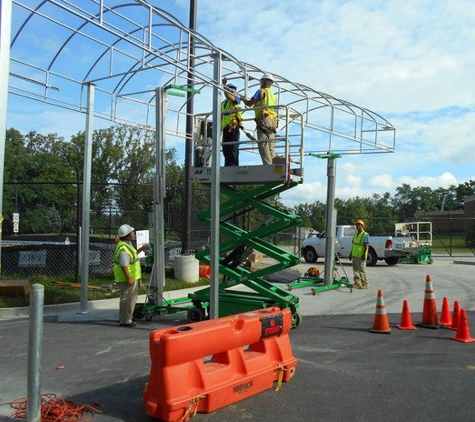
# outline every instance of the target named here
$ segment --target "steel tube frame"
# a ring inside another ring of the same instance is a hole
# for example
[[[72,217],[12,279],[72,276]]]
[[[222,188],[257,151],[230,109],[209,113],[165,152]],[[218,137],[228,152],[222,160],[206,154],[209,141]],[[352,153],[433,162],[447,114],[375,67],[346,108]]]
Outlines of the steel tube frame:
[[[212,140],[212,172],[211,195],[211,226],[210,259],[211,272],[210,283],[210,307],[209,311],[210,319],[214,319],[219,317],[219,291],[218,287],[219,281],[219,272],[220,216],[220,143],[221,136],[220,131],[221,114],[220,95],[220,89],[217,88],[221,80],[222,55],[218,51],[214,56],[214,80],[219,82],[213,88],[213,117]]]
[[[325,251],[324,274],[324,285],[327,286],[333,284],[333,266],[335,258],[335,241],[336,219],[336,211],[334,207],[335,197],[336,162],[336,158],[329,154],[327,158],[327,192],[326,215],[326,238]]]
[[[90,197],[91,187],[92,161],[93,124],[94,114],[94,104],[95,84],[87,84],[88,91],[87,104],[86,127],[84,151],[83,178],[82,224],[80,247],[82,249],[80,254],[81,258],[80,264],[81,268],[81,296],[80,309],[79,313],[87,313],[88,303],[89,252],[90,212],[90,205],[91,201]]]
[[[155,167],[155,177],[153,193],[153,243],[154,241],[153,256],[154,261],[151,281],[151,285],[157,288],[157,293],[156,297],[157,305],[162,305],[163,301],[163,291],[165,283],[165,264],[164,225],[164,199],[166,195],[165,151],[165,123],[167,94],[165,88],[162,86],[156,89],[156,125],[155,136],[156,144]]]
[[[5,148],[6,136],[6,130],[8,95],[10,60],[11,21],[12,19],[12,0],[0,0],[0,245],[2,238],[3,206],[4,167]],[[0,249],[0,276],[2,271],[1,262],[1,246]]]

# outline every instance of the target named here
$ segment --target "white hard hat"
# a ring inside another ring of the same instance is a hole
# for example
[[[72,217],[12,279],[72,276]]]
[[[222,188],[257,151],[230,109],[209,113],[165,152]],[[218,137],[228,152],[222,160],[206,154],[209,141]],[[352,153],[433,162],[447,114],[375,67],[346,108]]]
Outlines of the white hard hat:
[[[261,80],[262,80],[266,79],[271,81],[274,82],[274,76],[272,74],[268,73],[264,73],[261,78]]]
[[[135,230],[134,228],[127,224],[124,224],[120,226],[118,230],[118,235],[120,238],[125,237]]]

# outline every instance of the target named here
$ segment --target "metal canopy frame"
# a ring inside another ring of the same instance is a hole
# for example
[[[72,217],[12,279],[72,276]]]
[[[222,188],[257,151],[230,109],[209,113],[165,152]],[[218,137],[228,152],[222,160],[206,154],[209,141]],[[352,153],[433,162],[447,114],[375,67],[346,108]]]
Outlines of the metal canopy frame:
[[[192,99],[199,114],[219,108],[217,92],[222,89],[221,76],[244,88],[239,91],[247,97],[251,96],[259,85],[259,79],[264,70],[239,60],[190,29],[168,13],[143,0],[7,0],[0,0],[1,23],[0,58],[0,86],[9,88],[0,91],[0,185],[3,185],[3,167],[6,124],[6,106],[9,94],[84,114],[88,126],[92,124],[93,117],[154,131],[156,127],[156,87],[173,85],[192,87],[200,92],[200,96],[169,97],[164,134],[190,140],[193,134],[186,134],[187,105]],[[274,88],[278,103],[297,110],[304,126],[304,153],[333,153],[343,155],[357,154],[390,153],[395,151],[395,128],[379,114],[290,80],[277,74],[274,69],[265,69],[275,76]],[[91,86],[95,94],[93,106],[89,102]],[[220,58],[219,69],[215,69],[216,57]]]
[[[240,91],[247,96],[257,88],[263,70],[248,63],[244,63],[213,44],[200,34],[193,32],[171,15],[143,0],[124,2],[117,0],[12,0],[13,22],[11,44],[9,93],[86,114],[87,102],[87,83],[96,85],[96,97],[95,117],[118,123],[155,130],[155,90],[157,86],[176,85],[192,85],[203,93],[196,100],[195,110],[208,111],[212,105],[212,87],[222,85],[213,78],[213,55],[219,53],[222,58],[222,76],[244,88]],[[277,75],[273,69],[265,69],[275,75],[275,88],[279,104],[285,104],[299,110],[304,115],[305,135],[305,152],[351,154],[395,152],[395,128],[379,114]],[[169,104],[167,134],[185,139],[186,100],[175,100]],[[44,45],[32,46],[35,36],[45,36]],[[55,47],[49,49],[49,36],[54,37]],[[194,53],[190,55],[190,43],[193,38]],[[189,65],[194,58],[194,67]]]

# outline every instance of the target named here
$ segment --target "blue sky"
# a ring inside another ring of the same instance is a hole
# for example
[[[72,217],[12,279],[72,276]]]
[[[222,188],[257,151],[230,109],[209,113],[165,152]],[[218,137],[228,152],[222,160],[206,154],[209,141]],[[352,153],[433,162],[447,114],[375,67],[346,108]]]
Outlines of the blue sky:
[[[396,187],[406,183],[412,186],[446,187],[475,179],[475,9],[471,0],[391,0],[368,0],[330,1],[308,0],[281,2],[262,0],[258,2],[246,0],[226,6],[215,0],[198,0],[197,30],[209,40],[242,61],[369,109],[385,117],[397,128],[396,153],[341,157],[337,163],[336,196],[343,199],[357,196],[366,197],[387,192],[394,194]],[[13,126],[21,131],[36,130],[41,133],[57,133],[66,137],[84,129],[84,116],[78,115],[64,119],[62,110],[35,103],[28,107],[37,118],[25,122],[17,104],[13,104],[8,116],[7,127]],[[322,160],[305,172],[305,184],[284,194],[283,201],[287,206],[326,199],[326,163]],[[150,0],[152,4],[168,11],[187,24],[189,0],[164,1]],[[41,122],[41,126],[31,127],[33,121]],[[10,96],[10,102],[21,101]]]

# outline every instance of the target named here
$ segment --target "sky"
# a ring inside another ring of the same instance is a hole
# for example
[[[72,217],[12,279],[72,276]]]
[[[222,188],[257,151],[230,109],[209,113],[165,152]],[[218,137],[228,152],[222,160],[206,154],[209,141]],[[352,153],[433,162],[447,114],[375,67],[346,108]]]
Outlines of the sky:
[[[462,183],[475,178],[475,10],[472,0],[349,0],[251,1],[245,0],[225,6],[215,0],[197,0],[197,31],[213,43],[242,61],[373,111],[387,119],[396,129],[396,153],[343,156],[337,160],[336,197],[343,199],[395,193],[397,187],[407,183],[410,187],[427,186],[434,189]],[[322,160],[305,171],[304,183],[281,195],[283,204],[289,206],[326,200],[326,162]],[[84,117],[61,118],[61,111],[38,103],[30,109],[40,118],[48,132],[67,136],[84,129]],[[187,25],[189,0],[162,1],[150,0],[151,4],[166,10]],[[32,130],[30,122],[21,121],[16,108],[7,116],[7,127],[13,126],[21,131]]]

